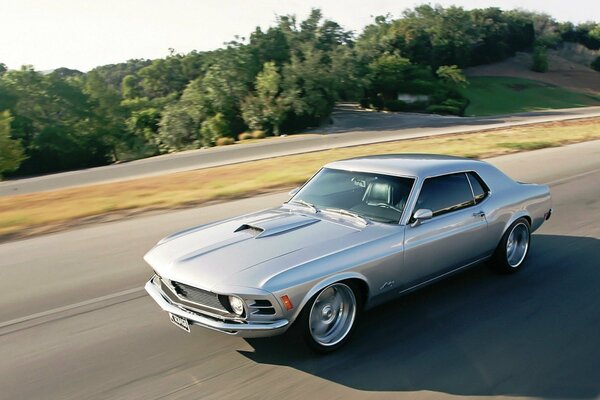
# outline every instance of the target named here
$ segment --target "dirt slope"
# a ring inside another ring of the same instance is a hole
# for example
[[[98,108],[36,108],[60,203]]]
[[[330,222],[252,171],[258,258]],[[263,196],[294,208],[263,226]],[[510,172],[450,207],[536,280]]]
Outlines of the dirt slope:
[[[549,71],[545,73],[538,73],[530,70],[532,59],[531,53],[518,53],[513,57],[501,62],[469,68],[465,70],[466,76],[494,76],[517,77],[535,80],[574,90],[590,93],[600,93],[600,72],[595,71],[587,66],[590,58],[594,56],[592,51],[575,46],[566,46],[561,49],[548,51]]]

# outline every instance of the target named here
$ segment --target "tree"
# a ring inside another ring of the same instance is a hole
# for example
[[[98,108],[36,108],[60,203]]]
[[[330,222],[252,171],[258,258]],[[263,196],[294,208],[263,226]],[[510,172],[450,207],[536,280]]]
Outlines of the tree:
[[[290,47],[287,41],[286,36],[280,27],[273,27],[264,32],[258,26],[250,36],[249,45],[249,50],[252,55],[253,60],[249,67],[253,69],[255,74],[260,71],[265,62],[273,61],[276,65],[280,66],[289,61],[290,55]]]
[[[534,26],[536,47],[556,48],[561,40],[559,25],[557,21],[547,14],[543,13],[529,12],[529,17],[532,21]]]
[[[380,93],[387,98],[395,98],[399,91],[401,91],[408,79],[406,75],[411,65],[411,61],[396,54],[384,54],[369,64],[369,73],[368,78],[370,82],[371,91],[375,93]]]
[[[61,67],[56,69],[51,72],[51,74],[61,78],[77,77],[81,77],[84,73],[78,70],[74,69],[70,69],[65,67]]]
[[[156,59],[149,65],[139,70],[138,74],[141,79],[141,85],[144,90],[145,95],[150,98],[163,97],[175,92],[180,93],[185,87],[188,82],[183,69],[182,56],[177,54],[172,54],[163,59]]]
[[[84,93],[89,96],[89,101],[93,102],[91,108],[94,115],[95,128],[101,139],[111,150],[113,160],[118,162],[120,158],[119,154],[125,152],[129,149],[131,144],[125,128],[126,111],[121,105],[121,95],[119,90],[109,86],[99,72],[91,71],[86,75],[82,85]]]
[[[459,88],[467,82],[460,68],[503,60],[518,51],[534,51],[535,70],[545,70],[549,61],[545,51],[565,41],[577,42],[591,49],[600,49],[600,26],[597,22],[559,23],[548,15],[520,10],[504,11],[495,7],[467,10],[460,7],[433,6],[425,4],[408,9],[395,19],[390,14],[377,17],[356,36],[335,22],[324,18],[320,10],[314,8],[303,21],[292,15],[279,16],[273,26],[266,29],[256,28],[247,40],[237,37],[220,49],[179,54],[172,49],[166,57],[154,60],[136,59],[122,63],[100,66],[86,73],[61,67],[50,74],[42,74],[29,67],[10,71],[0,63],[0,110],[11,110],[12,138],[20,141],[26,157],[14,175],[43,173],[105,164],[113,161],[211,145],[218,136],[232,137],[248,128],[264,130],[272,133],[291,132],[328,121],[335,102],[339,100],[362,100],[362,104],[397,110],[415,110],[461,114],[468,103]],[[427,95],[410,104],[396,100],[399,93]],[[600,68],[596,59],[592,67]]]
[[[93,102],[83,91],[76,77],[63,78],[58,75],[50,74],[45,75],[35,71],[30,67],[25,66],[19,70],[8,71],[2,78],[2,86],[9,94],[7,102],[13,116],[13,137],[20,140],[27,157],[16,172],[22,174],[32,174],[57,171],[101,165],[108,161],[110,148],[104,139],[105,133],[104,128],[105,124],[93,111]]]
[[[138,80],[134,75],[128,75],[123,78],[121,85],[121,94],[124,99],[132,99],[138,97],[140,97],[141,93]]]
[[[598,23],[590,29],[588,35],[587,33],[587,37],[582,38],[582,44],[591,49],[596,50],[600,49],[600,23]]]
[[[180,103],[175,103],[166,107],[161,117],[159,124],[159,129],[157,137],[158,147],[165,152],[170,152],[199,147],[198,129],[201,121],[197,120],[194,116],[186,107],[182,107]]]
[[[548,68],[548,61],[546,48],[543,46],[536,46],[534,50],[532,64],[531,69],[536,72],[547,72]]]
[[[133,59],[123,63],[111,64],[97,67],[90,71],[99,74],[107,85],[112,89],[120,91],[122,82],[125,76],[131,75],[139,77],[139,71],[143,68],[151,64],[152,60],[138,59]]]
[[[257,130],[259,129],[271,132],[277,136],[280,134],[280,128],[285,118],[287,112],[289,112],[291,103],[282,93],[282,79],[274,62],[268,62],[264,64],[263,70],[257,75],[256,82],[256,94],[252,94],[246,97],[241,107],[244,120],[249,127]]]
[[[590,65],[590,67],[596,71],[600,71],[600,56],[596,56],[596,57],[592,62]]]
[[[284,130],[294,130],[317,125],[325,118],[329,116],[338,97],[335,85],[335,81],[332,77],[330,66],[322,64],[323,52],[306,44],[302,50],[303,57],[292,56],[290,63],[285,65],[282,70],[283,81],[282,86],[282,96],[289,105],[290,111],[280,129]]]
[[[10,134],[12,118],[9,111],[0,112],[0,179],[5,172],[10,172],[16,170],[25,158],[24,151],[19,140],[12,139]]]
[[[157,154],[161,152],[160,141],[158,135],[161,118],[166,106],[174,102],[174,97],[169,97],[150,99],[143,97],[138,97],[131,99],[122,99],[121,106],[124,110],[126,117],[124,122],[126,131],[131,143],[130,149],[135,155],[144,156]]]
[[[440,80],[450,86],[461,87],[465,87],[468,83],[468,82],[461,70],[455,65],[449,66],[441,66],[436,70],[436,74]]]
[[[214,145],[217,139],[223,137],[232,137],[231,133],[229,129],[229,125],[221,113],[217,113],[217,114],[206,120],[202,122],[199,134],[200,134],[200,140],[203,146],[209,147]]]

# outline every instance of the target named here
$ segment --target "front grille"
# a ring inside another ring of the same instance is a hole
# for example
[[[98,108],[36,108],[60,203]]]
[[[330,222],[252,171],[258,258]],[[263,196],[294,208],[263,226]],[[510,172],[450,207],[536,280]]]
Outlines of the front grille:
[[[218,295],[212,292],[201,289],[177,282],[171,280],[171,284],[178,296],[184,299],[194,303],[228,313],[228,311],[219,300]]]

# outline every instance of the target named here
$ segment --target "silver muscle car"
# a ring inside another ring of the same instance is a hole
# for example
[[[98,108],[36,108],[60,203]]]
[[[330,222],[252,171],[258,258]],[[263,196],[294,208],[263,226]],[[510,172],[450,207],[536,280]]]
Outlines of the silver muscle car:
[[[144,256],[155,272],[145,288],[176,325],[189,332],[191,324],[243,337],[269,336],[283,333],[291,327],[301,332],[312,349],[323,352],[335,350],[348,341],[362,311],[488,259],[502,272],[515,272],[521,268],[528,253],[531,235],[552,213],[549,186],[516,182],[486,162],[440,155],[380,155],[333,162],[325,166],[300,188],[291,192],[291,199],[280,207],[188,229],[164,238]]]

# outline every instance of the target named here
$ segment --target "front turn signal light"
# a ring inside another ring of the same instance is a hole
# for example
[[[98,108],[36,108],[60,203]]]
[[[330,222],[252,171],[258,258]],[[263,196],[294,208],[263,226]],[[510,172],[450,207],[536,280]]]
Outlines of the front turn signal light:
[[[287,311],[290,311],[292,308],[293,310],[293,305],[291,301],[287,295],[285,295],[281,297],[283,304]]]

